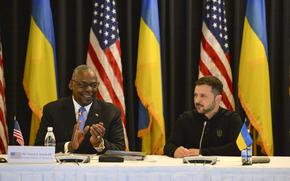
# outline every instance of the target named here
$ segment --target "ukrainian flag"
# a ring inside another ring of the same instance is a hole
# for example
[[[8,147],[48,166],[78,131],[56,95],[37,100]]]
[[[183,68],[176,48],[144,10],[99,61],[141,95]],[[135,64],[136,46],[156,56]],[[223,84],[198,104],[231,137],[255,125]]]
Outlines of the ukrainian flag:
[[[240,58],[238,85],[238,95],[243,108],[252,125],[257,131],[259,136],[257,143],[261,145],[263,150],[269,155],[273,155],[273,146],[272,123],[270,93],[270,86],[268,62],[268,51],[266,27],[266,23],[265,4],[264,0],[247,0],[246,16],[244,22],[244,26]]]
[[[247,128],[245,121],[242,127],[240,132],[236,141],[236,143],[240,151],[244,150],[246,147],[251,145],[253,141],[250,134],[249,133],[247,129]]]
[[[163,154],[163,148],[165,144],[165,135],[163,111],[162,92],[162,77],[160,49],[160,41],[159,20],[157,0],[143,0],[142,3],[139,38],[138,53],[137,68],[135,84],[140,101],[139,102],[139,126],[138,137],[142,137],[142,150],[148,154]]]
[[[40,119],[42,115],[42,110],[43,106],[49,102],[57,99],[56,67],[55,45],[54,30],[52,17],[50,4],[50,0],[32,0],[32,11],[28,44],[25,66],[23,84],[27,97],[28,97],[29,105],[33,113],[32,118],[30,136],[30,144],[34,144],[35,138],[39,127]]]

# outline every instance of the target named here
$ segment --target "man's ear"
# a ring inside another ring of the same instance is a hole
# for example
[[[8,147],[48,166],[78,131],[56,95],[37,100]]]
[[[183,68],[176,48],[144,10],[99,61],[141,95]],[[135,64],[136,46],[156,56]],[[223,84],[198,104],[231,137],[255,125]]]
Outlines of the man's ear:
[[[216,97],[217,104],[218,102],[219,104],[222,100],[222,95],[220,94],[219,93]]]

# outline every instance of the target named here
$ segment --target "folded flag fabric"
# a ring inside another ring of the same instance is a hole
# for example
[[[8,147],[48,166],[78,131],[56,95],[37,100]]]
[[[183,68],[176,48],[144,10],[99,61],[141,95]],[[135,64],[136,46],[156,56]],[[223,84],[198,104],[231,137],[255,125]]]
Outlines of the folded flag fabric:
[[[244,123],[239,134],[237,138],[236,143],[240,151],[244,149],[248,146],[250,146],[253,142],[252,138],[248,131],[246,124],[246,122],[244,122]]]
[[[55,42],[53,20],[51,10],[50,0],[31,0],[31,14],[30,29],[29,33],[26,57],[23,80],[23,85],[28,101],[29,106],[32,111],[31,126],[30,131],[29,144],[34,146],[35,139],[39,128],[40,120],[42,116],[42,109],[44,105],[48,103],[57,99],[57,67],[55,46]]]
[[[268,46],[266,16],[266,6],[264,0],[247,0],[247,4],[245,16],[240,56],[238,82],[238,95],[241,105],[254,129],[257,131],[257,139],[256,143],[261,146],[261,151],[270,156],[274,153],[273,135],[271,107],[270,75],[268,62],[269,58],[268,51]]]
[[[140,29],[138,47],[137,67],[135,84],[138,97],[138,137],[142,138],[142,151],[148,154],[163,154],[163,148],[165,144],[165,127],[163,111],[163,97],[161,56],[160,41],[160,35],[158,7],[158,0],[143,0],[141,8]]]

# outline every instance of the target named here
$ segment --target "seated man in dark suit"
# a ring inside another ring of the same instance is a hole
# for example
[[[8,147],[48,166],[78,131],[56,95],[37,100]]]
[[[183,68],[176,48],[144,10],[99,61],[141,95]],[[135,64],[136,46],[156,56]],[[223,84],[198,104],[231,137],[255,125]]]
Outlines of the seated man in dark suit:
[[[242,126],[242,122],[240,116],[236,113],[225,109],[220,106],[222,95],[223,86],[220,80],[213,76],[206,76],[208,77],[203,77],[196,81],[194,93],[194,102],[195,108],[194,110],[185,112],[181,114],[176,122],[171,136],[164,148],[164,153],[169,156],[174,157],[179,157],[203,155],[225,155],[229,156],[236,155],[240,155],[240,152],[236,144],[236,140]]]
[[[125,145],[123,128],[121,120],[120,110],[112,104],[96,99],[96,93],[99,83],[96,74],[91,68],[86,65],[81,65],[76,67],[69,83],[69,87],[73,95],[68,97],[63,98],[45,105],[43,109],[43,114],[38,132],[36,138],[35,145],[44,145],[44,141],[47,130],[47,127],[53,127],[53,131],[56,139],[56,152],[85,153],[103,153],[107,150],[125,150]]]

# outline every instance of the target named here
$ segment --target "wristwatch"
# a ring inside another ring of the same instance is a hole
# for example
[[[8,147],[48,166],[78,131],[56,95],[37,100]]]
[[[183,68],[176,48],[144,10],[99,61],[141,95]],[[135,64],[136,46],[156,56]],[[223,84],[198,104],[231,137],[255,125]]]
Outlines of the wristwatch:
[[[102,137],[101,143],[97,146],[93,148],[98,152],[101,152],[105,149],[104,140]]]

